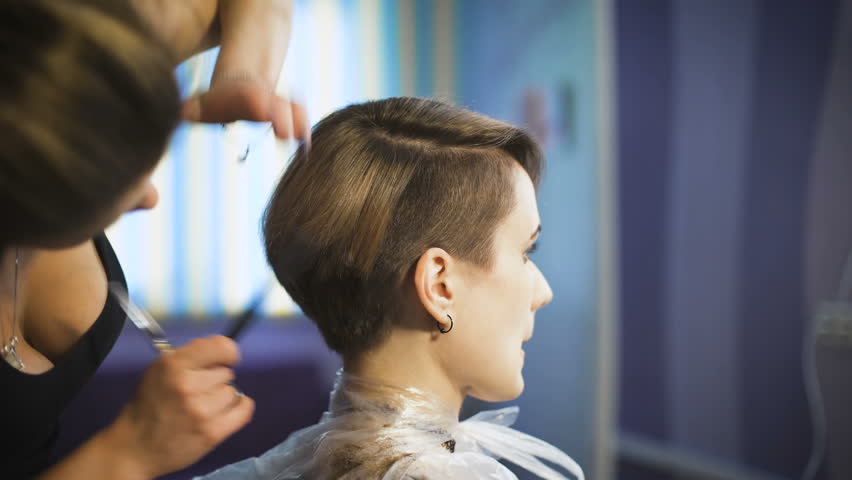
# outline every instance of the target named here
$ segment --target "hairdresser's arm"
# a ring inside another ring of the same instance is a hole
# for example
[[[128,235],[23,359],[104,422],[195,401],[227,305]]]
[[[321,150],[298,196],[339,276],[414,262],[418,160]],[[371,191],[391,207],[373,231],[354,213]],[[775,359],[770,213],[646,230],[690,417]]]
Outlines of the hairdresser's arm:
[[[128,0],[131,5],[161,41],[172,50],[176,65],[182,62],[195,54],[219,44],[219,25],[218,12],[220,0]]]
[[[147,370],[133,399],[124,407],[116,420],[53,468],[39,476],[38,480],[152,479],[191,465],[248,422],[253,414],[254,402],[247,397],[238,394],[228,382],[234,377],[230,368],[239,357],[236,344],[223,336],[197,340],[162,357]]]
[[[278,96],[275,89],[286,55],[291,34],[293,10],[292,0],[189,0],[185,1],[147,0],[129,0],[164,43],[172,48],[177,63],[194,54],[216,45],[221,45],[211,84],[210,90],[190,98],[184,105],[183,116],[190,121],[213,123],[223,123],[239,120],[271,122],[275,133],[280,138],[292,137],[309,140],[310,131],[306,113],[303,108]]]
[[[187,120],[220,123],[238,119],[271,122],[276,135],[281,138],[294,137],[308,139],[309,129],[304,110],[275,94],[275,89],[286,56],[291,33],[293,9],[292,0],[219,0],[219,21],[221,28],[221,46],[209,91],[189,99],[184,105],[183,114]]]
[[[287,52],[291,35],[293,10],[292,0],[220,0],[218,13],[221,27],[220,43],[221,47],[213,78],[213,85],[231,76],[247,75],[266,85],[269,90],[273,90],[278,80]]]

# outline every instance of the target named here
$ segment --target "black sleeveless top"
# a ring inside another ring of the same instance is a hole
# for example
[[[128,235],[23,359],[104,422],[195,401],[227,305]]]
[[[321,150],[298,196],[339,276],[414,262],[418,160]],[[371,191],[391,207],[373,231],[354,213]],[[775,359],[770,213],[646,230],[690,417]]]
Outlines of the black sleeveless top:
[[[7,480],[31,478],[50,465],[52,451],[58,435],[58,420],[61,413],[71,400],[89,380],[112,348],[122,329],[126,318],[124,312],[113,296],[108,295],[102,312],[87,332],[80,338],[51,370],[39,375],[32,375],[19,371],[0,358],[0,477]],[[126,285],[122,269],[106,235],[100,234],[93,241],[109,282],[116,281]]]

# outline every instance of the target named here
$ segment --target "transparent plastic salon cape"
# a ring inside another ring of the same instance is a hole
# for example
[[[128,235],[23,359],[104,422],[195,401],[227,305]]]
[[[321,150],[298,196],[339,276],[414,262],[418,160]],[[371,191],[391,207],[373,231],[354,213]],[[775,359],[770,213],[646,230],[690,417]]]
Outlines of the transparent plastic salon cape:
[[[319,423],[294,433],[284,442],[260,456],[232,464],[196,480],[255,480],[328,479],[365,480],[369,479],[400,480],[517,480],[517,476],[495,459],[500,458],[516,464],[545,479],[584,478],[582,470],[569,456],[550,444],[509,427],[517,417],[518,407],[482,412],[462,422],[458,421],[456,412],[438,400],[417,390],[391,387],[339,372],[330,400],[329,410],[324,413]]]

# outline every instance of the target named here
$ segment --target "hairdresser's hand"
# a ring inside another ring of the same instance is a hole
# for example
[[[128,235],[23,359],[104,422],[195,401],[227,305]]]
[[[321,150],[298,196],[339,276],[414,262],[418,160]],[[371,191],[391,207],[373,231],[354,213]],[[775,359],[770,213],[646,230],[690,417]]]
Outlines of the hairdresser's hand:
[[[184,468],[194,463],[250,420],[254,411],[254,401],[239,393],[228,383],[235,377],[231,368],[239,359],[238,347],[231,339],[220,336],[196,340],[185,346],[163,355],[146,371],[135,395],[120,413],[118,418],[105,432],[116,450],[128,458],[128,470],[145,472],[144,478],[152,478]]]
[[[281,98],[262,80],[251,78],[247,75],[234,75],[213,80],[210,90],[187,100],[184,104],[182,114],[185,119],[196,122],[215,123],[226,123],[238,120],[245,120],[261,122],[271,122],[276,136],[280,138],[294,138],[306,141],[310,141],[310,129],[305,108],[300,105]]]

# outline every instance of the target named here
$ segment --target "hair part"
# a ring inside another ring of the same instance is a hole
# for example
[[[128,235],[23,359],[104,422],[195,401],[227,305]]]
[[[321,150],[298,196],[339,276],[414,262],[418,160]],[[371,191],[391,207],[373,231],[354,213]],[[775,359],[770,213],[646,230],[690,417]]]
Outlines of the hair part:
[[[413,98],[393,98],[353,105],[328,115],[313,128],[311,151],[300,146],[269,202],[263,223],[267,258],[278,279],[301,308],[317,324],[330,348],[349,358],[378,344],[389,330],[388,317],[400,288],[421,255],[430,247],[440,247],[458,259],[489,269],[493,260],[493,238],[498,225],[514,207],[513,167],[520,164],[537,186],[543,164],[540,149],[528,134],[516,127],[464,109],[433,100]]]

